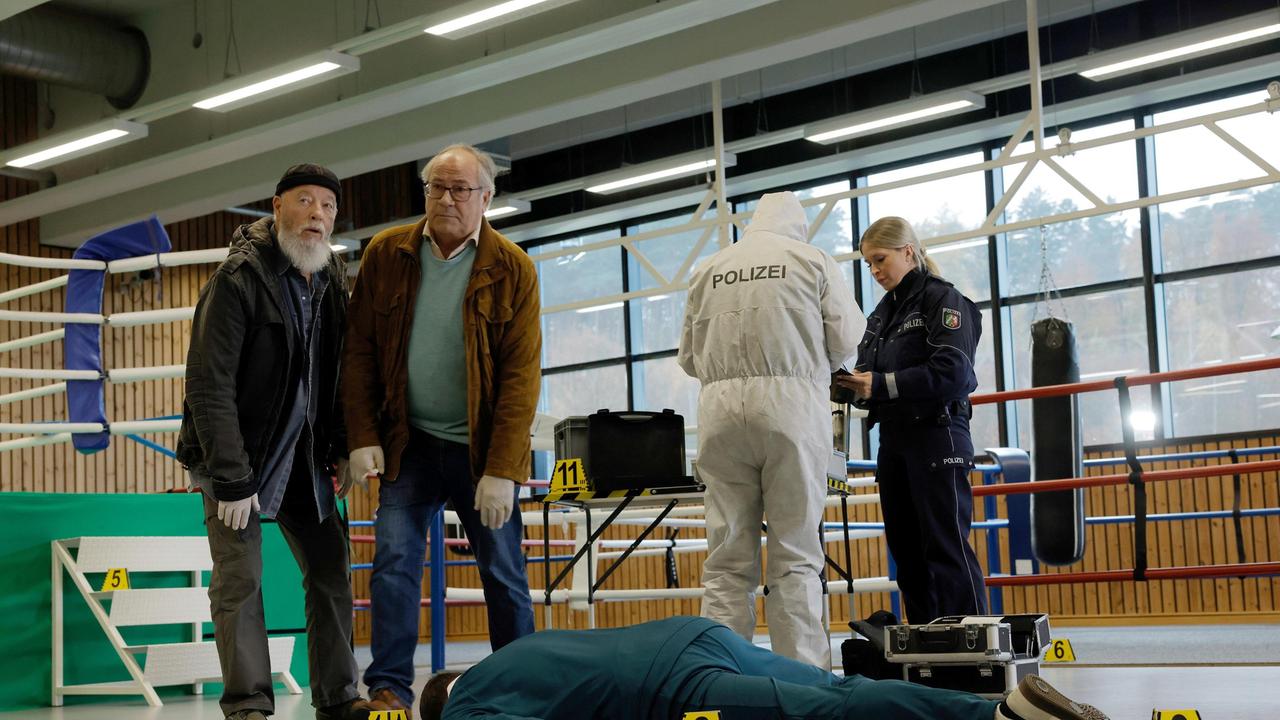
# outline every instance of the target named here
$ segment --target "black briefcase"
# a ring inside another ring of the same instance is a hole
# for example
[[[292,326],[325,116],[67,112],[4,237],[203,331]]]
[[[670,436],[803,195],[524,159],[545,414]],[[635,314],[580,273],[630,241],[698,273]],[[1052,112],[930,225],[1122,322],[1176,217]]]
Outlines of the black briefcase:
[[[590,488],[596,492],[660,488],[695,484],[686,473],[684,418],[669,408],[660,412],[640,411],[613,412],[601,410],[587,417],[587,454],[589,461],[586,471]]]

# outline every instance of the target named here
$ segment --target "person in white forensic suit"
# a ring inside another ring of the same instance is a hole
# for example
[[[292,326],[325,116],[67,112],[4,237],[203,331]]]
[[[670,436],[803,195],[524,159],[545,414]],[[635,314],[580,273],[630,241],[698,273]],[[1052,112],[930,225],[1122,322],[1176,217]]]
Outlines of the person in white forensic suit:
[[[680,367],[700,381],[697,471],[706,488],[705,501],[709,552],[704,567],[702,616],[721,622],[750,641],[756,624],[755,597],[761,572],[760,523],[767,521],[767,614],[773,652],[820,667],[830,668],[830,647],[823,621],[820,573],[825,560],[819,530],[826,493],[826,469],[832,450],[829,396],[831,374],[854,355],[866,322],[836,262],[827,253],[808,244],[805,212],[794,193],[764,194],[740,242],[718,252],[697,269],[691,280],[678,356]]]

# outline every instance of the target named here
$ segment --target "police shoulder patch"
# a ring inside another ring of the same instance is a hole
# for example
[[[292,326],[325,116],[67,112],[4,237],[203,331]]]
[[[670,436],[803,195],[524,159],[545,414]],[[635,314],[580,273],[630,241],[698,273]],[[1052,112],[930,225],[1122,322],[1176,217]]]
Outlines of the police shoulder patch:
[[[946,328],[952,330],[958,330],[961,326],[961,315],[958,310],[949,308],[943,308],[942,313],[942,325]]]

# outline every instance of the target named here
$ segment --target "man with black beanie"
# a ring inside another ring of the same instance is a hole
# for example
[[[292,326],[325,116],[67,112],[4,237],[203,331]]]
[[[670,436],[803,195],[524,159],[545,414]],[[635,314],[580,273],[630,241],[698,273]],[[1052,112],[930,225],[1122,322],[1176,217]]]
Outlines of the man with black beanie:
[[[318,720],[366,720],[374,706],[358,695],[358,669],[352,651],[352,598],[347,535],[336,511],[333,476],[345,477],[346,435],[336,392],[348,302],[344,266],[328,245],[342,191],[336,175],[320,165],[303,164],[290,167],[279,180],[272,203],[273,215],[236,229],[228,256],[201,290],[194,317],[186,370],[186,391],[177,455],[203,496],[205,523],[213,564],[209,595],[224,689],[220,705],[228,720],[263,720],[274,711],[273,672],[289,668],[289,657],[271,657],[262,600],[262,516],[275,519],[303,574],[311,694]]]

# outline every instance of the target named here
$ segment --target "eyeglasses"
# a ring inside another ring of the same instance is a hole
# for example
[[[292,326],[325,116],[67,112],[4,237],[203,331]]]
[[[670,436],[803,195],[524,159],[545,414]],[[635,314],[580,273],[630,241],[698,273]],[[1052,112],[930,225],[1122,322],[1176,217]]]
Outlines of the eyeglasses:
[[[482,189],[481,187],[451,186],[453,187],[437,183],[425,183],[425,189],[427,197],[433,199],[442,199],[447,190],[454,202],[465,203],[470,199],[473,191]]]

